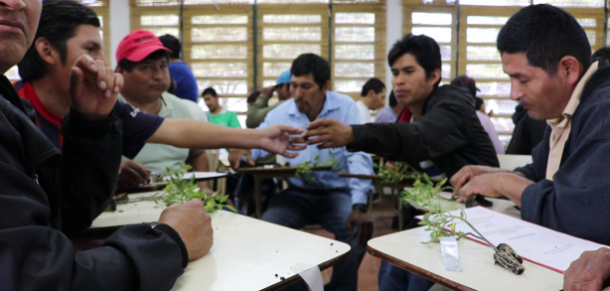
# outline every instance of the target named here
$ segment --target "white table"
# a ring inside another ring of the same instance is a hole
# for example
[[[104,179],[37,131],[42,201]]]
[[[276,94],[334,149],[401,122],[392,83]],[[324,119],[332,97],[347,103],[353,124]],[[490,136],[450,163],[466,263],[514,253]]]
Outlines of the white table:
[[[299,278],[291,268],[298,264],[317,266],[322,270],[335,264],[346,257],[351,248],[347,244],[311,234],[225,211],[212,214],[212,226],[214,230],[214,244],[210,252],[200,259],[189,263],[184,273],[176,282],[173,291],[204,290],[222,291],[227,290],[274,290],[293,282]],[[104,213],[93,222],[92,228],[101,228],[114,227],[129,224],[156,221],[162,211],[162,206],[150,201],[118,205],[118,211]],[[285,277],[284,282],[279,277]]]
[[[521,275],[516,275],[499,266],[494,264],[492,248],[464,238],[458,242],[460,263],[464,272],[446,271],[441,260],[440,245],[436,244],[425,245],[420,242],[429,240],[429,233],[424,230],[424,226],[375,238],[369,241],[367,248],[372,255],[379,257],[399,267],[450,288],[458,290],[492,290],[496,291],[511,290],[544,290],[557,291],[562,289],[563,275],[559,273],[527,261],[524,262],[525,272]],[[512,202],[498,199],[488,199],[494,203],[493,209],[513,216],[520,217]]]

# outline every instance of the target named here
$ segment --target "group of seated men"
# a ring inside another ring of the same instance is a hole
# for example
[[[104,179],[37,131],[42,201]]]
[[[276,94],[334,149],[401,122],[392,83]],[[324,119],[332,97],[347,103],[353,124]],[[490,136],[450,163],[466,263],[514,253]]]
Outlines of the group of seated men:
[[[270,153],[283,155],[293,165],[318,158],[322,162],[335,159],[343,169],[355,174],[372,174],[371,153],[407,163],[432,176],[450,178],[462,200],[476,194],[492,197],[506,197],[520,206],[525,220],[603,244],[610,244],[603,217],[609,202],[603,171],[610,150],[604,118],[608,111],[610,68],[606,59],[591,60],[588,38],[576,20],[565,11],[548,5],[531,5],[514,14],[502,29],[497,42],[505,72],[512,78],[511,98],[518,100],[533,118],[549,120],[543,142],[534,149],[532,164],[511,172],[497,169],[498,161],[492,142],[478,119],[472,94],[463,86],[440,86],[441,60],[439,45],[427,36],[407,35],[395,44],[388,55],[394,96],[405,107],[395,123],[362,124],[357,104],[350,97],[330,91],[330,65],[320,56],[305,53],[293,61],[288,81],[273,88],[282,94],[283,102],[267,112],[255,129],[228,128],[201,121],[192,105],[166,92],[170,85],[169,71],[170,53],[153,33],[139,29],[126,36],[117,48],[117,70],[107,68],[99,34],[99,20],[92,10],[71,0],[0,0],[0,67],[4,72],[18,63],[22,80],[14,86],[4,77],[0,78],[0,229],[0,290],[169,290],[189,262],[206,255],[214,241],[209,216],[198,199],[165,209],[155,226],[146,224],[125,226],[107,238],[102,247],[77,252],[65,234],[86,229],[109,202],[116,188],[140,184],[149,176],[159,155],[173,156],[199,166],[203,148],[231,148],[230,158],[232,165]],[[290,179],[288,189],[272,198],[262,220],[296,228],[315,221],[353,248],[348,258],[335,266],[328,290],[357,290],[357,272],[373,227],[365,205],[373,190],[370,180],[338,178],[336,171],[314,173],[310,180]],[[607,248],[585,254],[565,273],[565,290],[599,290],[610,274]],[[380,290],[426,290],[429,282],[388,265],[380,278]],[[121,156],[134,162],[121,166]],[[268,89],[260,94],[269,98],[273,91]]]

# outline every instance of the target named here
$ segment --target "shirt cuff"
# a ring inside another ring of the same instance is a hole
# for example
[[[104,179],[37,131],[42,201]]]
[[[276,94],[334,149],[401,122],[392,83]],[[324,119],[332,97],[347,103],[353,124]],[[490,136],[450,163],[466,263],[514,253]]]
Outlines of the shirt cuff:
[[[363,191],[357,190],[352,190],[351,192],[352,204],[367,204],[368,202],[367,195],[362,192]]]
[[[350,125],[352,128],[353,135],[354,141],[350,144],[346,145],[346,150],[350,152],[354,152],[363,151],[362,148],[358,148],[358,145],[362,143],[359,142],[363,139],[364,135],[363,125]]]
[[[89,119],[76,110],[75,111],[72,107],[69,114],[62,120],[62,132],[67,132],[82,138],[95,139],[100,139],[116,130],[114,120],[116,119],[113,113],[113,111],[109,113],[107,117],[99,119]]]
[[[158,230],[163,232],[173,239],[179,247],[181,251],[182,261],[182,267],[185,268],[187,267],[189,261],[189,257],[188,252],[184,243],[179,234],[170,226],[166,224],[157,224],[154,229]]]

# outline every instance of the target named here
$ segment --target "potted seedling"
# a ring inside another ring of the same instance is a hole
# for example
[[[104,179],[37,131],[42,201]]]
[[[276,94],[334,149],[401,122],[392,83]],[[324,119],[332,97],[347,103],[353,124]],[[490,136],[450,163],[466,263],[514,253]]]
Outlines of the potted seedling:
[[[459,216],[450,214],[449,211],[454,210],[443,208],[441,204],[435,199],[448,179],[445,179],[434,185],[425,172],[422,176],[424,181],[417,179],[414,184],[412,189],[401,192],[401,198],[404,204],[409,204],[411,200],[430,210],[423,216],[423,220],[418,223],[426,227],[425,231],[430,231],[430,240],[422,243],[427,244],[440,242],[440,237],[456,237],[457,240],[469,235],[483,241],[487,242],[494,250],[494,262],[518,275],[524,273],[523,260],[509,245],[502,243],[496,246],[487,239],[467,220],[466,213],[462,210]],[[456,231],[456,220],[466,223],[474,232],[465,233],[462,231]]]

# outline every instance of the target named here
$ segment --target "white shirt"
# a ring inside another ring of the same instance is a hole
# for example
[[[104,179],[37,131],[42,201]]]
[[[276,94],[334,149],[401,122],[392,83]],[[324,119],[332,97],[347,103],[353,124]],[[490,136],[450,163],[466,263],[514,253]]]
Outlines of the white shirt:
[[[368,123],[372,123],[373,121],[372,117],[371,116],[369,108],[360,100],[356,102],[356,103],[361,119],[362,124]]]
[[[494,148],[497,154],[504,154],[505,150],[503,145],[499,139],[499,137],[494,125],[493,124],[489,116],[477,110],[476,111],[477,116],[479,119],[481,124],[484,129],[488,134],[490,138]]]

